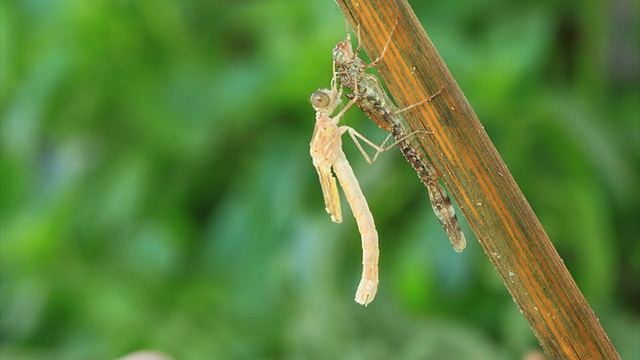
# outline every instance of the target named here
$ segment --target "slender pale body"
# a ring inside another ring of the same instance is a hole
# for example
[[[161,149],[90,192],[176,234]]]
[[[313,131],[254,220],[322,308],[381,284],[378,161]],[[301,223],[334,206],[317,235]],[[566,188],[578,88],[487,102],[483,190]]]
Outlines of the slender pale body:
[[[390,39],[391,34],[380,57],[370,64],[366,64],[357,55],[361,45],[353,52],[350,37],[347,30],[347,39],[338,43],[334,49],[333,56],[336,73],[341,85],[349,88],[354,92],[349,96],[368,117],[381,128],[392,133],[402,152],[428,190],[433,210],[435,214],[448,236],[453,247],[456,252],[462,252],[466,246],[466,240],[457,218],[455,210],[448,195],[438,180],[438,174],[420,145],[415,136],[408,135],[405,119],[402,112],[429,101],[440,92],[430,98],[400,110],[394,105],[380,83],[377,77],[371,74],[365,73],[366,69],[373,67],[384,55]]]
[[[362,277],[356,292],[355,301],[366,306],[373,300],[376,294],[378,285],[378,261],[379,257],[378,236],[372,214],[354,173],[342,149],[341,137],[345,132],[349,133],[358,146],[362,150],[354,136],[362,137],[355,130],[347,126],[338,126],[339,119],[355,100],[350,101],[336,116],[330,117],[339,103],[342,91],[337,92],[334,80],[332,90],[321,89],[313,93],[310,100],[316,112],[316,123],[310,146],[310,151],[314,165],[318,173],[324,198],[326,209],[334,222],[340,223],[342,219],[339,195],[335,175],[341,186],[355,218],[362,239],[363,259]]]

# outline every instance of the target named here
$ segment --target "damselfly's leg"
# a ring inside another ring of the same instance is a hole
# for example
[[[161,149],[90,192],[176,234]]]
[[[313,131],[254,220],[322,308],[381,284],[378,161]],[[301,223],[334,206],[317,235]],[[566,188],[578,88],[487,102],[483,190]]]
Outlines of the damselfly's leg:
[[[392,144],[386,145],[387,141],[394,135],[391,133],[386,137],[382,144],[378,145],[374,143],[363,135],[358,132],[354,129],[348,126],[341,126],[340,129],[341,134],[347,131],[357,147],[360,151],[367,162],[371,164],[375,162],[380,154],[392,148],[397,145],[397,144],[418,133],[432,134],[432,132],[421,130],[417,130],[396,140]],[[358,139],[363,141],[374,149],[377,150],[373,157],[369,156]]]
[[[390,43],[393,34],[396,28],[398,23],[397,17],[396,19],[383,49],[378,57],[370,63],[364,65],[362,71],[376,66],[376,64],[380,62],[384,56]],[[360,25],[358,24],[357,28],[356,33],[358,44],[354,53],[354,59],[357,57],[361,49]],[[348,36],[347,40],[348,40],[350,44],[350,37]]]
[[[418,102],[414,104],[399,110],[394,111],[394,114],[398,114],[406,111],[413,108],[424,104],[425,103],[430,102],[445,89],[444,88],[443,86],[440,90],[428,98]]]

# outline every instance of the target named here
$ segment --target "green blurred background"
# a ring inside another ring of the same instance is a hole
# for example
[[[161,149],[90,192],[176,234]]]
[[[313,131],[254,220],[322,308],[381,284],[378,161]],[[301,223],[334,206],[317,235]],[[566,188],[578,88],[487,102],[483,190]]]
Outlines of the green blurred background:
[[[307,98],[314,89],[330,86],[332,47],[345,36],[344,19],[333,1],[248,1],[2,0],[0,7],[1,151],[0,356],[4,359],[111,359],[139,349],[157,349],[177,359],[518,359],[541,348],[463,219],[469,243],[463,254],[455,254],[430,208],[427,193],[398,150],[386,152],[375,165],[368,165],[348,140],[344,145],[376,219],[381,245],[381,283],[377,298],[367,309],[353,302],[361,264],[360,236],[345,204],[345,223],[336,226],[327,216],[308,148],[315,118]],[[524,2],[451,0],[414,3],[414,10],[467,97],[617,349],[625,359],[640,359],[640,253],[639,214],[640,107],[639,8],[638,1],[534,1]],[[378,142],[386,136],[355,109],[348,112],[344,121]]]

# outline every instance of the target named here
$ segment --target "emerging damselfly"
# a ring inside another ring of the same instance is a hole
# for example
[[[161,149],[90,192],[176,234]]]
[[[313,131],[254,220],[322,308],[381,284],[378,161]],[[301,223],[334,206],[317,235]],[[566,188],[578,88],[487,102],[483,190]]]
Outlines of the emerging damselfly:
[[[341,136],[347,131],[369,163],[373,162],[366,153],[357,139],[360,138],[380,152],[385,150],[372,143],[352,128],[348,126],[338,126],[341,116],[357,101],[357,97],[352,100],[335,116],[331,116],[339,104],[343,89],[338,90],[334,72],[334,77],[331,90],[321,89],[314,92],[309,100],[316,111],[316,123],[310,146],[310,152],[319,177],[327,212],[331,215],[332,220],[339,224],[342,220],[339,195],[335,175],[340,183],[357,223],[358,228],[361,235],[363,255],[363,267],[361,280],[356,292],[355,301],[366,306],[373,300],[376,294],[378,285],[378,261],[379,257],[378,236],[373,217],[357,179],[342,149]]]

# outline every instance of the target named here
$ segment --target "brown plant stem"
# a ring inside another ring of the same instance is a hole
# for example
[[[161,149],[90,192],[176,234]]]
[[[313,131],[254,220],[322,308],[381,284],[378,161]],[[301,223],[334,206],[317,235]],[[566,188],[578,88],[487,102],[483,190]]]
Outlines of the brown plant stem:
[[[480,123],[464,95],[426,34],[406,0],[335,0],[353,29],[360,25],[362,46],[371,59],[376,59],[380,54],[397,19],[398,24],[383,59],[376,67],[400,109],[428,98],[443,87],[444,91],[424,106],[419,106],[404,113],[412,130],[433,131],[433,135],[420,137],[420,141],[467,220],[487,255],[548,356],[554,359],[619,359],[619,356],[589,305],[575,283],[531,208]]]

